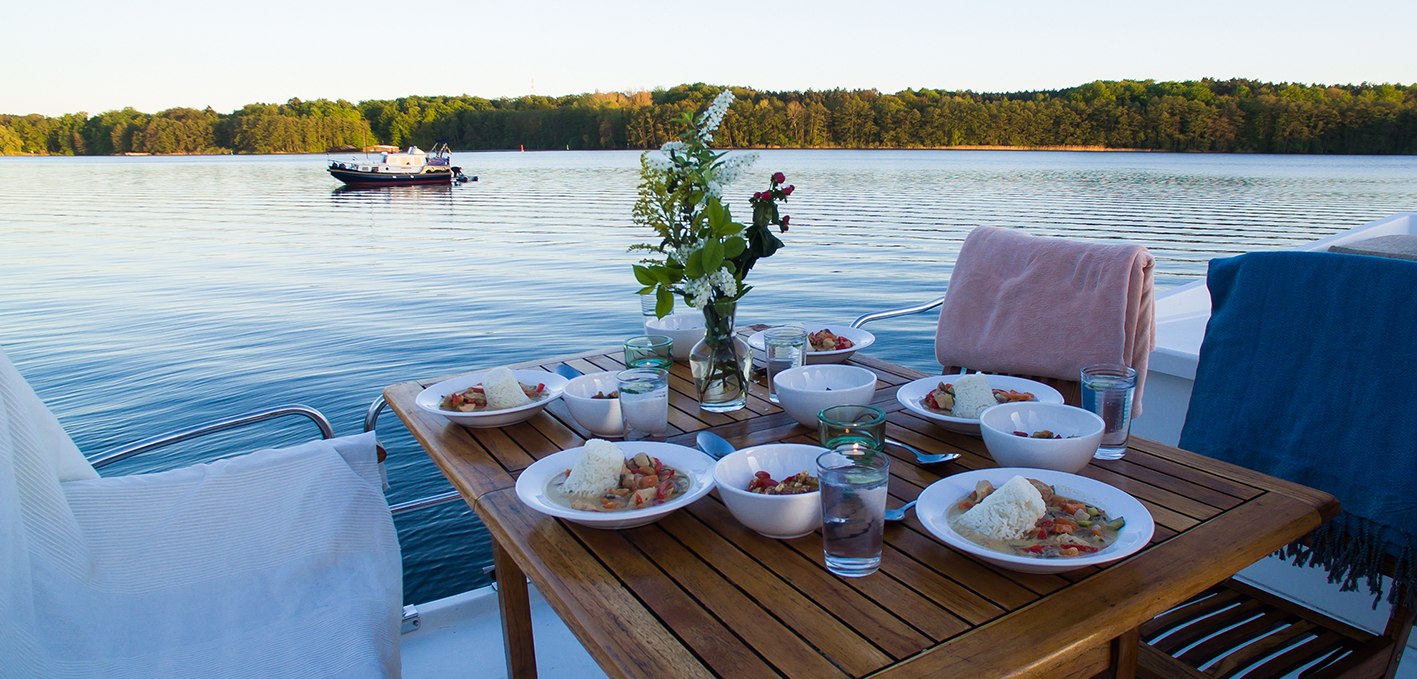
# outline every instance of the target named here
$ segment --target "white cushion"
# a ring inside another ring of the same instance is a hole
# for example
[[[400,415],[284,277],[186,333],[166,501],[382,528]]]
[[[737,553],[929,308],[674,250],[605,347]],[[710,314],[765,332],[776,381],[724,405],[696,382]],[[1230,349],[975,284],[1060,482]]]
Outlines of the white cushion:
[[[30,443],[16,445],[14,420],[0,421],[0,656],[18,676],[107,677],[201,676],[206,677],[335,677],[396,676],[399,670],[398,641],[402,583],[397,538],[380,488],[373,434],[270,450],[161,473],[59,482]]]

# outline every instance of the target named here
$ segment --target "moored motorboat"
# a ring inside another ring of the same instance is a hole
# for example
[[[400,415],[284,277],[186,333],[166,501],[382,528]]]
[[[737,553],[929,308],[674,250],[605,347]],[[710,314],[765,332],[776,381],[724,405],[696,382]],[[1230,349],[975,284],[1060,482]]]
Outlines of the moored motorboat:
[[[477,180],[464,174],[461,167],[451,165],[451,155],[446,143],[441,143],[435,146],[431,155],[414,145],[401,152],[393,147],[370,147],[381,154],[378,159],[331,161],[327,170],[333,177],[351,187],[359,188],[435,184],[454,184]]]

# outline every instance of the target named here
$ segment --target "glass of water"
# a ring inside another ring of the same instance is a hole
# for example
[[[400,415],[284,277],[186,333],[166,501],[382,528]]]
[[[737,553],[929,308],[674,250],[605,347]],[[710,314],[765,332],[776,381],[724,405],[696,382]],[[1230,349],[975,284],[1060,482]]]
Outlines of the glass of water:
[[[636,368],[618,372],[616,376],[621,411],[624,422],[624,440],[642,440],[665,437],[668,429],[668,371],[658,368]]]
[[[1083,367],[1080,372],[1081,392],[1084,408],[1100,416],[1104,422],[1104,431],[1098,451],[1094,455],[1094,459],[1109,460],[1121,459],[1126,452],[1137,374],[1135,369],[1119,364],[1099,364]]]
[[[817,469],[820,483],[825,565],[831,573],[844,577],[862,577],[877,572],[881,561],[885,509],[889,471],[889,457],[869,446],[854,443],[841,445],[817,457]]]
[[[778,403],[779,399],[773,377],[782,371],[804,365],[807,334],[804,328],[792,324],[768,329],[764,333],[766,376],[769,400],[774,403]]]
[[[627,368],[658,368],[669,369],[673,363],[672,349],[673,345],[672,338],[662,335],[647,335],[633,337],[624,341],[623,346],[625,364]]]

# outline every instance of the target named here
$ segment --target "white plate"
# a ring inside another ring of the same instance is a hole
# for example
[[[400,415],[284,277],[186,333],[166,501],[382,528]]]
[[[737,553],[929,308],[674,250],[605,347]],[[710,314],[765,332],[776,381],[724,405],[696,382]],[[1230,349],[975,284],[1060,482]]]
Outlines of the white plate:
[[[825,329],[829,330],[834,334],[845,337],[853,342],[853,346],[847,349],[827,351],[816,351],[809,348],[806,354],[806,364],[840,363],[849,359],[851,355],[872,345],[876,337],[868,331],[847,326],[825,325],[803,326],[809,334]],[[754,353],[755,361],[760,364],[765,360],[765,330],[750,335],[747,340]]]
[[[668,502],[648,508],[605,513],[572,509],[553,502],[545,496],[546,484],[554,477],[571,469],[584,453],[582,447],[565,450],[541,459],[526,468],[518,478],[516,486],[518,497],[531,508],[542,513],[591,527],[605,529],[618,529],[636,527],[651,523],[683,506],[687,506],[706,494],[714,487],[715,460],[698,450],[675,444],[641,441],[628,441],[616,443],[627,458],[641,452],[660,459],[662,463],[686,473],[691,479],[690,487],[684,494]]]
[[[1154,520],[1143,504],[1125,492],[1101,482],[1073,474],[1049,470],[1021,468],[994,468],[970,471],[944,478],[927,487],[919,496],[916,510],[919,520],[930,532],[950,546],[1001,568],[1026,573],[1059,573],[1084,567],[1109,563],[1130,555],[1145,547],[1153,535],[1155,527]],[[972,492],[978,480],[989,480],[996,488],[1016,475],[1036,479],[1053,486],[1057,493],[1101,508],[1108,516],[1125,518],[1126,522],[1115,543],[1093,554],[1074,558],[1043,559],[1013,555],[995,551],[973,542],[962,536],[949,525],[947,514],[951,507]]]
[[[922,404],[922,400],[942,382],[950,384],[961,376],[946,374],[917,379],[900,387],[897,392],[897,400],[907,409],[919,415],[935,421],[944,428],[952,431],[980,436],[979,420],[975,418],[961,418],[932,411]],[[1006,389],[1033,393],[1038,402],[1060,404],[1064,402],[1062,395],[1055,389],[1045,384],[1025,378],[999,375],[985,375],[991,388]]]
[[[445,397],[454,392],[465,390],[484,381],[487,370],[467,374],[437,383],[420,392],[415,401],[418,407],[427,412],[443,416],[460,425],[472,428],[492,428],[525,421],[540,412],[553,401],[561,397],[568,380],[558,374],[542,370],[521,369],[512,371],[519,382],[526,384],[546,384],[547,395],[528,404],[512,408],[471,412],[456,412],[443,409],[439,405]]]

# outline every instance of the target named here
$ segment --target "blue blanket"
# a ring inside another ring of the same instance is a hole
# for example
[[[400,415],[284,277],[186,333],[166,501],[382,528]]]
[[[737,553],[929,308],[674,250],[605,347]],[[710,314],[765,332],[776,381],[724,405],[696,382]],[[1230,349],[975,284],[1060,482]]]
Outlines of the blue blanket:
[[[1395,559],[1393,602],[1404,588],[1407,605],[1412,606],[1417,583],[1417,385],[1417,262],[1321,252],[1273,252],[1249,254],[1211,261],[1207,280],[1213,305],[1180,444],[1184,448],[1329,492],[1342,503],[1343,514],[1317,531],[1305,546],[1297,543],[1287,550],[1299,564],[1318,563],[1347,591],[1365,579],[1377,602],[1383,591],[1382,557]]]

